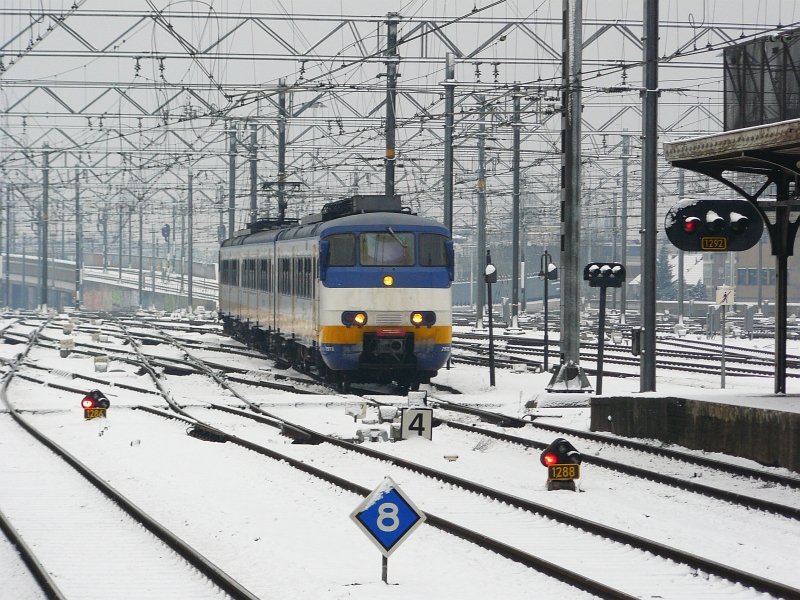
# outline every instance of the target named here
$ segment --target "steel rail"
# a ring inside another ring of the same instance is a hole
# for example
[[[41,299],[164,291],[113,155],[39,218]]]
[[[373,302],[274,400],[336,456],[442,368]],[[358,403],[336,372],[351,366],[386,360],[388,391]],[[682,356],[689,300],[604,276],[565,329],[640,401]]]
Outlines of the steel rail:
[[[26,543],[22,537],[16,530],[6,516],[0,510],[0,528],[8,539],[16,548],[30,573],[48,599],[57,600],[66,600],[66,596],[60,590],[47,570],[38,559],[33,551]],[[11,370],[4,374],[2,384],[0,388],[0,395],[13,417],[13,411],[7,400],[7,389],[19,364],[24,360],[35,342],[35,332],[31,336],[30,341],[24,352],[19,354],[11,365]]]
[[[28,569],[31,575],[37,583],[42,591],[49,600],[68,600],[58,587],[46,568],[41,564],[33,551],[13,526],[4,513],[0,509],[0,529],[9,541],[16,549],[19,554],[21,559]]]
[[[185,542],[146,513],[65,449],[42,433],[26,420],[11,404],[7,396],[7,389],[19,365],[15,364],[6,376],[0,389],[0,395],[11,416],[25,431],[67,463],[105,496],[117,505],[133,519],[141,524],[157,538],[163,542],[222,590],[237,599],[248,600],[258,600],[258,597],[250,592],[221,569]],[[32,334],[25,352],[20,354],[20,363],[35,344],[39,330]]]
[[[721,577],[732,582],[737,582],[780,597],[793,597],[800,596],[800,590],[779,582],[767,579],[657,542],[549,507],[439,470],[369,448],[317,432],[299,425],[292,423],[293,427],[306,430],[309,435],[328,443],[357,453],[372,457],[507,504],[514,507],[547,517],[564,524],[570,525],[590,533],[666,558]],[[214,408],[254,420],[255,415],[229,407],[215,406]],[[257,407],[251,409],[270,419],[284,420]]]
[[[604,598],[613,598],[623,600],[633,600],[635,597],[584,576],[566,567],[553,563],[426,511],[423,511],[428,524],[530,568],[535,569],[560,581]],[[329,472],[245,439],[229,434],[224,434],[224,440],[288,465],[303,472],[361,496],[369,496],[371,490]],[[187,423],[194,422],[177,415],[142,406],[137,409],[165,418],[180,420]],[[261,417],[263,423],[274,427],[279,426],[271,420]],[[250,418],[260,416],[246,413],[240,413]]]
[[[429,396],[429,400],[434,402],[443,409],[479,416],[489,422],[505,427],[517,427],[530,426],[554,433],[613,445],[667,458],[714,469],[732,474],[786,486],[795,489],[800,489],[800,478],[788,477],[714,459],[695,454],[654,446],[631,440],[549,424],[540,423],[532,419],[524,419],[444,400]]]
[[[387,462],[444,482],[534,513],[543,515],[599,536],[661,556],[719,576],[729,581],[741,583],[772,594],[789,597],[800,596],[800,589],[755,575],[657,542],[543,505],[422,465],[344,440],[326,435],[272,414],[249,401],[240,394],[236,394],[256,415],[220,405],[209,405],[213,408],[254,420],[257,415],[267,419],[262,423],[285,430],[288,426],[291,431],[305,432],[310,443],[325,442],[361,454]],[[187,358],[195,362],[202,362],[189,354],[184,348]],[[212,378],[222,385],[223,380],[213,373]]]
[[[581,463],[593,465],[629,475],[645,480],[649,480],[662,484],[721,500],[744,507],[780,515],[791,519],[800,520],[800,509],[793,507],[768,501],[694,482],[650,470],[595,456],[584,454]],[[539,450],[545,450],[549,444],[500,432],[493,431],[470,425],[437,418],[437,421],[452,428],[477,434]]]

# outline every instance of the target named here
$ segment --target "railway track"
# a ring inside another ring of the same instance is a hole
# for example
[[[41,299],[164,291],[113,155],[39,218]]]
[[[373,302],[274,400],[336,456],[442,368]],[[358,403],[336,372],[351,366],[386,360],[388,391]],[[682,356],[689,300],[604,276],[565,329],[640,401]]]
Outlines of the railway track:
[[[209,372],[210,377],[247,405],[248,412],[221,405],[213,405],[214,409],[242,418],[256,419],[260,422],[274,427],[298,440],[320,444],[331,444],[358,455],[389,462],[425,477],[433,477],[443,482],[494,500],[498,500],[522,510],[555,519],[562,523],[588,531],[595,535],[633,546],[644,552],[650,552],[729,579],[746,585],[750,585],[778,596],[797,593],[794,589],[696,556],[621,532],[612,528],[577,517],[563,514],[548,507],[518,498],[475,482],[452,476],[443,472],[340,439],[334,438],[281,418],[262,409],[228,386],[225,381]],[[189,355],[189,361],[193,363],[198,361]]]
[[[528,517],[513,517],[518,519],[541,519],[553,520],[563,524],[576,515],[556,516],[546,511],[553,511],[552,507],[541,507],[528,504],[530,500],[520,499],[518,494],[511,494],[474,481],[454,479],[446,472],[415,463],[403,464],[404,459],[379,452],[373,448],[350,443],[346,440],[334,438],[308,428],[270,412],[264,411],[240,392],[230,387],[230,376],[235,374],[233,370],[226,372],[227,366],[216,364],[212,366],[203,361],[191,356],[191,352],[196,352],[198,348],[190,348],[185,344],[162,332],[150,338],[170,341],[187,353],[185,368],[190,369],[194,373],[203,373],[214,379],[216,385],[226,389],[226,393],[247,407],[247,412],[220,404],[211,408],[226,417],[222,418],[202,419],[197,417],[197,407],[181,407],[176,403],[172,413],[155,410],[163,416],[169,414],[183,420],[188,425],[196,427],[210,437],[217,436],[218,440],[233,441],[235,437],[226,432],[226,419],[233,419],[235,423],[245,419],[258,419],[260,423],[269,425],[277,431],[304,442],[317,444],[323,448],[332,445],[360,457],[354,464],[360,465],[364,472],[373,471],[382,464],[389,463],[404,470],[406,478],[412,478],[411,473],[416,473],[420,478],[414,485],[427,489],[431,486],[426,482],[433,478],[447,485],[449,489],[464,490],[457,495],[460,504],[467,489],[474,495],[494,501],[499,501],[515,507],[515,510],[534,516]],[[731,581],[738,581],[743,585],[747,585],[779,597],[790,597],[799,591],[778,582],[772,582],[762,577],[727,567],[700,557],[687,558],[686,554],[692,555],[684,552],[678,557],[671,556],[667,562],[674,561],[706,573],[714,573]],[[437,523],[437,517],[442,520],[473,531],[461,536],[470,539],[494,539],[498,553],[502,550],[504,556],[509,556],[508,552],[515,552],[522,562],[537,569],[545,569],[546,565],[534,566],[534,559],[544,560],[543,556],[550,558],[549,551],[540,550],[536,552],[522,544],[512,544],[499,533],[495,535],[491,532],[482,531],[466,523],[445,513],[440,516],[438,511],[433,516],[432,523]],[[325,473],[315,473],[315,476],[338,478],[342,484],[362,495],[370,491],[358,480],[364,478],[357,468],[349,469],[347,473],[337,472],[332,465],[330,469],[322,469]],[[302,470],[308,467],[309,455],[299,450],[310,446],[289,446],[298,451],[278,453],[271,447],[264,447],[265,454],[279,460],[296,461],[291,465]],[[606,597],[627,597],[624,595],[640,595],[639,591],[634,593],[623,585],[617,586],[617,582],[598,576],[596,582],[609,588],[604,592],[591,592]],[[587,529],[595,527],[604,528],[602,524],[590,522],[577,516],[578,520],[569,524],[574,527]],[[664,556],[674,551],[681,553],[682,551],[666,547],[658,547],[640,551],[653,553],[659,556]],[[616,540],[614,544],[633,544],[638,548],[647,543],[622,537],[624,541]],[[320,455],[315,453],[314,467],[318,469],[326,463],[324,454]],[[430,501],[433,506],[445,506],[452,500],[438,500],[434,498]],[[598,540],[575,542],[573,538],[572,542],[594,548]],[[263,447],[263,445],[245,439],[242,445],[254,451],[252,444]],[[594,533],[583,534],[603,539],[605,535],[591,529]],[[134,362],[147,363],[149,357],[139,356]],[[155,368],[151,368],[154,385],[159,376]],[[489,510],[478,503],[475,508],[477,512]],[[170,394],[168,388],[158,391],[167,398]],[[129,340],[128,348],[138,347],[134,340]],[[604,547],[600,552],[606,554],[612,550]],[[529,443],[508,440],[516,445]],[[485,435],[481,432],[470,432],[470,435]],[[769,508],[753,506],[758,510],[769,510]],[[575,585],[586,590],[585,583]],[[631,471],[630,476],[642,476]],[[185,414],[180,414],[174,410],[183,410]],[[513,417],[498,416],[507,420]],[[468,502],[478,502],[473,497]],[[695,493],[704,494],[699,488]],[[558,432],[565,435],[572,433],[566,432]],[[525,421],[522,425],[531,425]],[[153,409],[146,409],[152,414]],[[794,515],[786,518],[796,518]],[[566,546],[562,551],[567,552]],[[585,571],[581,576],[586,577]],[[177,359],[168,359],[172,362]],[[395,447],[401,448],[402,444]],[[727,575],[721,574],[727,571]]]
[[[690,352],[686,350],[669,350],[659,347],[656,360],[656,368],[674,371],[689,371],[694,373],[715,375],[719,374],[720,355],[718,346],[716,352]],[[520,338],[504,338],[495,351],[495,363],[501,367],[509,367],[515,364],[528,364],[530,369],[542,366],[538,356],[543,354],[543,342],[539,340]],[[726,373],[732,376],[774,377],[774,369],[768,369],[774,362],[733,349],[729,352],[726,348]],[[483,343],[487,338],[479,334],[459,334],[453,339],[454,360],[484,366],[488,364],[487,349]],[[629,348],[606,344],[604,350],[604,361],[606,365],[627,366],[639,369],[640,358],[629,355]],[[585,343],[581,344],[581,360],[585,363],[591,363],[597,360],[596,354],[587,350],[597,349],[597,344]],[[613,377],[629,377],[638,373],[604,369],[604,374]],[[800,368],[800,358],[789,362],[791,368]],[[789,371],[786,376],[795,378],[800,376],[800,371]],[[551,343],[551,364],[557,357]],[[592,374],[597,371],[588,367],[583,367],[586,372]],[[676,360],[665,358],[673,355]],[[766,368],[755,368],[760,365]]]
[[[198,552],[139,508],[76,457],[45,434],[22,415],[10,399],[9,387],[19,367],[37,341],[38,330],[32,333],[26,346],[4,376],[0,396],[10,418],[0,417],[3,441],[9,444],[4,454],[4,463],[35,465],[33,469],[1,469],[2,487],[3,530],[16,547],[45,595],[50,598],[76,597],[90,581],[94,593],[103,597],[148,597],[168,589],[183,597],[208,598],[228,597],[255,600],[255,596]],[[45,477],[54,493],[42,494],[41,477]]]
[[[697,481],[697,471],[688,467],[701,466],[709,470],[762,481],[800,491],[800,478],[784,476],[743,466],[625,440],[564,427],[541,424],[525,419],[519,419],[438,399],[434,395],[429,402],[434,406],[461,414],[475,415],[506,428],[515,427],[569,437],[572,441],[579,440],[593,443],[591,448],[583,451],[583,463],[608,469],[643,479],[690,491],[746,508],[760,510],[800,521],[800,508],[762,499]],[[665,474],[652,468],[645,468],[632,465],[629,455],[613,460],[598,456],[606,446],[616,446],[651,456],[658,456],[674,461],[678,466],[673,469],[687,474],[682,476]],[[549,441],[538,441],[528,436],[510,434],[506,432],[473,425],[437,416],[438,422],[452,428],[542,451],[548,446]]]

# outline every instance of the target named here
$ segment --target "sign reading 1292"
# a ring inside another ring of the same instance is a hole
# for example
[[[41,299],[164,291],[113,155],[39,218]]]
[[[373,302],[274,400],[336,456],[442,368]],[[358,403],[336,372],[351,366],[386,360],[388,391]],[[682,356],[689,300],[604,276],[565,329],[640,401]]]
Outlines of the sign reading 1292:
[[[701,237],[701,249],[707,251],[723,251],[727,250],[727,245],[728,239],[725,237]]]
[[[425,514],[413,504],[390,478],[386,477],[374,491],[351,513],[350,517],[356,524],[375,544],[384,556],[388,557],[411,533],[425,521]]]

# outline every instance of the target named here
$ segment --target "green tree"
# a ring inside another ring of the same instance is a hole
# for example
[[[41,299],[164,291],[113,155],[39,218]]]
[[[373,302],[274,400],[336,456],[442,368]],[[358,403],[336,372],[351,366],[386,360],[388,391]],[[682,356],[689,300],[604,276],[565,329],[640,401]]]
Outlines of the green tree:
[[[677,300],[677,286],[675,277],[673,273],[672,266],[669,261],[669,255],[666,242],[662,242],[656,261],[656,294],[658,299],[665,300]]]
[[[691,286],[688,286],[685,293],[686,299],[691,300],[706,301],[706,291],[704,283],[702,281],[698,281],[697,283]]]

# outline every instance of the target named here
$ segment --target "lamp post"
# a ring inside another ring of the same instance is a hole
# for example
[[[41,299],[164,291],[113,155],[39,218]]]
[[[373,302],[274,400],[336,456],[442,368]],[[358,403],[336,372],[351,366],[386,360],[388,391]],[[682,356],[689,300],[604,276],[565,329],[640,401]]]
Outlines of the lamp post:
[[[487,248],[486,258],[485,277],[485,281],[487,285],[487,300],[488,310],[489,332],[489,358],[490,380],[490,386],[495,387],[494,352],[493,327],[493,317],[491,288],[492,284],[497,282],[497,272],[496,268],[491,262],[490,252]]]
[[[549,344],[548,321],[548,281],[557,279],[557,267],[551,262],[552,258],[546,248],[541,258],[539,277],[543,278],[543,300],[544,322],[544,353],[543,368],[545,372],[549,370],[548,362]]]

